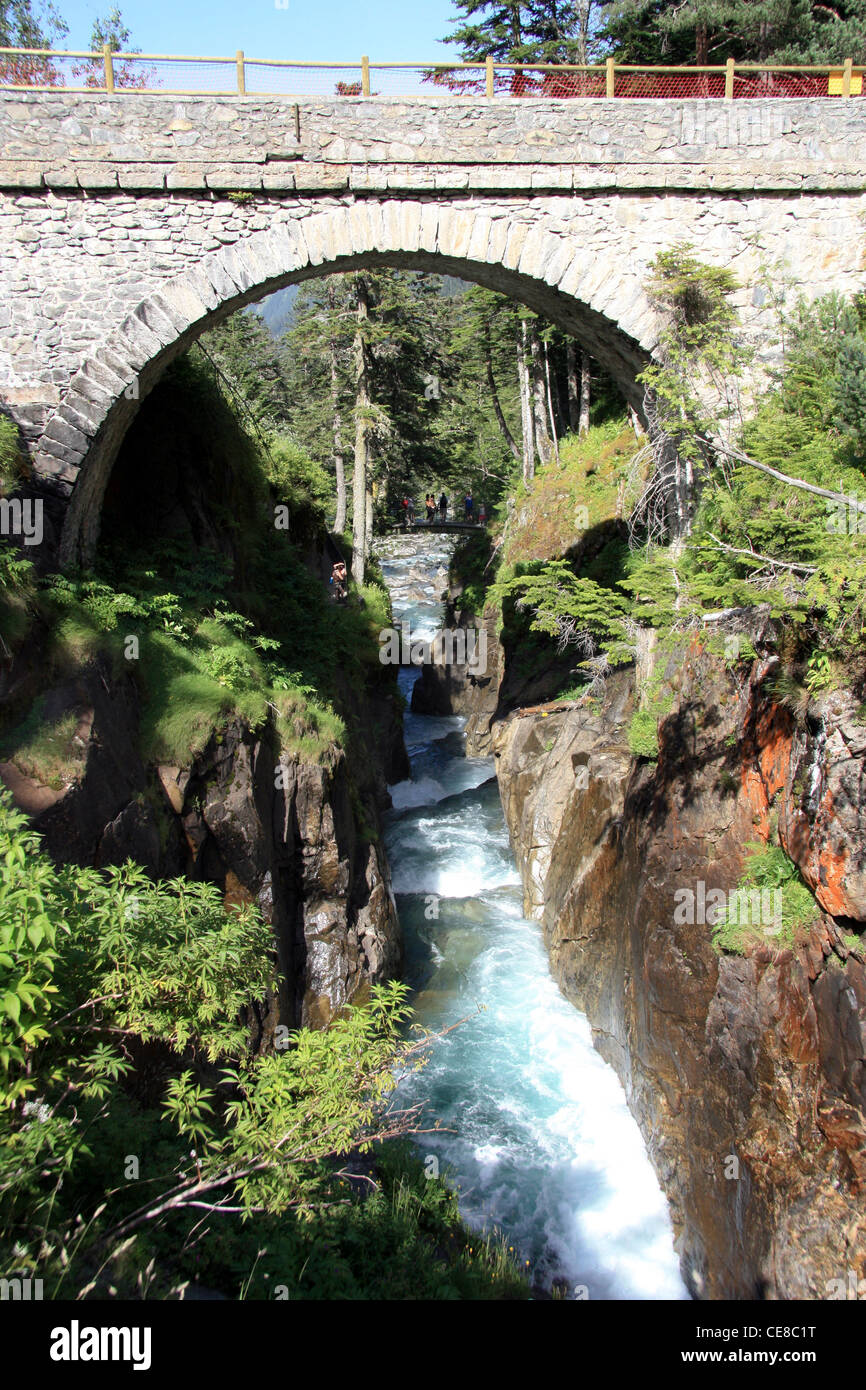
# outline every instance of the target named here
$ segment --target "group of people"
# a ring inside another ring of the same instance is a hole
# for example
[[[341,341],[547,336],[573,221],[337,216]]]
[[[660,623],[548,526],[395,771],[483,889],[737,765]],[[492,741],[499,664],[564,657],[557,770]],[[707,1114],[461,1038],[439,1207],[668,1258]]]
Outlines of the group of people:
[[[434,493],[425,494],[425,511],[427,524],[433,524],[438,517],[441,522],[446,522],[449,504],[447,496],[443,491],[437,503]],[[405,526],[414,524],[416,517],[416,509],[414,499],[405,494],[400,505]],[[464,512],[465,520],[472,523],[476,521],[475,503],[470,487],[464,499]],[[482,502],[478,510],[477,521],[483,525],[486,521],[486,509]]]

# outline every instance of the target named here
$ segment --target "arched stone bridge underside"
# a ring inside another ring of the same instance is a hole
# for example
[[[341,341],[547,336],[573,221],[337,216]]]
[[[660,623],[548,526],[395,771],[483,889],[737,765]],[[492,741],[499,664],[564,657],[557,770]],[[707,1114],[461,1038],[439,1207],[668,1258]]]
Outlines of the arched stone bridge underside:
[[[298,105],[274,100],[7,94],[0,95],[0,405],[21,427],[31,452],[35,482],[62,521],[61,557],[67,563],[88,559],[97,540],[102,497],[117,450],[139,405],[171,359],[221,318],[279,288],[311,277],[385,265],[453,274],[509,295],[550,318],[585,344],[639,410],[643,394],[635,379],[654,353],[659,325],[643,288],[656,252],[688,240],[704,260],[733,269],[743,329],[765,359],[772,356],[773,297],[790,279],[808,295],[863,289],[866,200],[866,102],[747,102],[337,101]]]

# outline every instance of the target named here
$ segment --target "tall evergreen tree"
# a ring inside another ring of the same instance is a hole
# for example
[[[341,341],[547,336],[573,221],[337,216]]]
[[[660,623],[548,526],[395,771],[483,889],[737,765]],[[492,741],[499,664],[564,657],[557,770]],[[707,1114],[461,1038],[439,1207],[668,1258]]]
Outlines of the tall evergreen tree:
[[[604,9],[601,37],[619,62],[643,64],[723,64],[730,56],[741,62],[801,63],[837,63],[851,56],[856,63],[866,61],[866,0],[842,0],[830,6],[805,0],[615,0]]]
[[[457,27],[443,41],[459,45],[463,62],[481,62],[489,56],[502,63],[586,63],[590,52],[598,7],[596,0],[580,0],[576,3],[566,3],[562,0],[535,0],[531,3],[520,3],[510,0],[454,0],[459,13]]]

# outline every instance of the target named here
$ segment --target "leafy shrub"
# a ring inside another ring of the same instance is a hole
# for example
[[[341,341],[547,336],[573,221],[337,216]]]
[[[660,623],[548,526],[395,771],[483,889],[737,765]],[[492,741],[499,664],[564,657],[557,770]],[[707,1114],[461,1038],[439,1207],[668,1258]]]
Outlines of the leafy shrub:
[[[658,718],[651,709],[638,709],[633,713],[628,732],[629,747],[634,756],[657,762],[659,754]]]
[[[26,476],[27,467],[26,456],[22,447],[18,430],[13,421],[0,413],[0,493]]]
[[[747,846],[750,852],[739,881],[737,893],[749,895],[749,920],[742,922],[739,908],[732,914],[728,908],[723,910],[713,929],[712,940],[716,951],[743,954],[756,945],[770,945],[780,949],[794,946],[799,936],[819,914],[820,910],[811,892],[803,881],[796,866],[779,845],[767,845],[757,842]],[[772,926],[751,908],[758,905],[754,890],[760,892],[762,909],[770,903],[769,894],[774,893]],[[775,912],[776,903],[781,907],[777,918]],[[740,905],[746,900],[740,897]]]
[[[0,1065],[3,1082],[3,1105],[14,1106],[37,1085],[27,1070],[27,1054],[49,1035],[45,1025],[51,1006],[51,995],[58,993],[52,982],[57,961],[57,935],[64,925],[51,910],[47,895],[54,876],[49,864],[38,856],[38,838],[28,827],[27,818],[15,808],[8,793],[0,789],[0,850],[5,870],[0,880]]]
[[[327,508],[331,505],[332,482],[319,463],[310,458],[296,441],[286,436],[276,436],[269,441],[266,467],[267,476],[278,502],[288,505],[293,514],[304,517],[304,524],[308,526],[311,522],[319,526],[324,522]]]
[[[32,564],[6,543],[0,542],[0,653],[8,658],[29,631],[33,615],[36,587]]]
[[[453,1192],[425,1175],[416,1159],[378,1147],[382,1135],[401,1127],[386,1111],[398,1074],[419,1065],[418,1045],[407,1031],[406,987],[396,983],[372,989],[368,1005],[350,1010],[326,1029],[293,1033],[288,1048],[252,1056],[244,1019],[247,1005],[275,986],[271,931],[253,907],[227,909],[214,885],[186,882],[154,883],[132,863],[106,871],[52,865],[5,790],[0,795],[0,1052],[4,1106],[0,1110],[0,1261],[5,1269],[37,1269],[51,1297],[113,1292],[140,1298],[153,1283],[158,1294],[193,1272],[185,1237],[200,1227],[203,1205],[216,1219],[205,1249],[208,1274],[231,1295],[250,1287],[258,1259],[274,1243],[274,1274],[281,1268],[299,1297],[329,1288],[337,1296],[361,1296],[367,1290],[409,1297],[420,1288],[433,1297],[521,1297],[527,1288],[510,1255],[495,1241],[475,1241],[459,1222]],[[350,1152],[373,1150],[378,1178],[372,1200],[352,1196],[336,1168]],[[147,1154],[140,1177],[124,1172],[128,1153]],[[226,1204],[250,1217],[249,1227],[223,1211]],[[133,1058],[150,1062],[134,1076]]]

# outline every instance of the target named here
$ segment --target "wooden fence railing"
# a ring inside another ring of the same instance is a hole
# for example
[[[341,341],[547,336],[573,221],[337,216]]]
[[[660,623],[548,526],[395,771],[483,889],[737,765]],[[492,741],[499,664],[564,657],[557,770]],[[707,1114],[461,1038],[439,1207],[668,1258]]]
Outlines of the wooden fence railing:
[[[107,46],[100,52],[63,52],[40,49],[0,48],[0,90],[94,92],[118,95],[127,92],[180,95],[403,98],[447,95],[455,98],[648,99],[675,100],[862,96],[865,69],[847,60],[840,66],[785,66],[736,63],[732,58],[723,66],[675,67],[620,65],[611,58],[597,65],[502,64],[493,62],[428,65],[408,63],[373,63],[365,56],[357,63],[319,63],[250,59],[241,51],[230,57],[212,57],[116,53]]]

